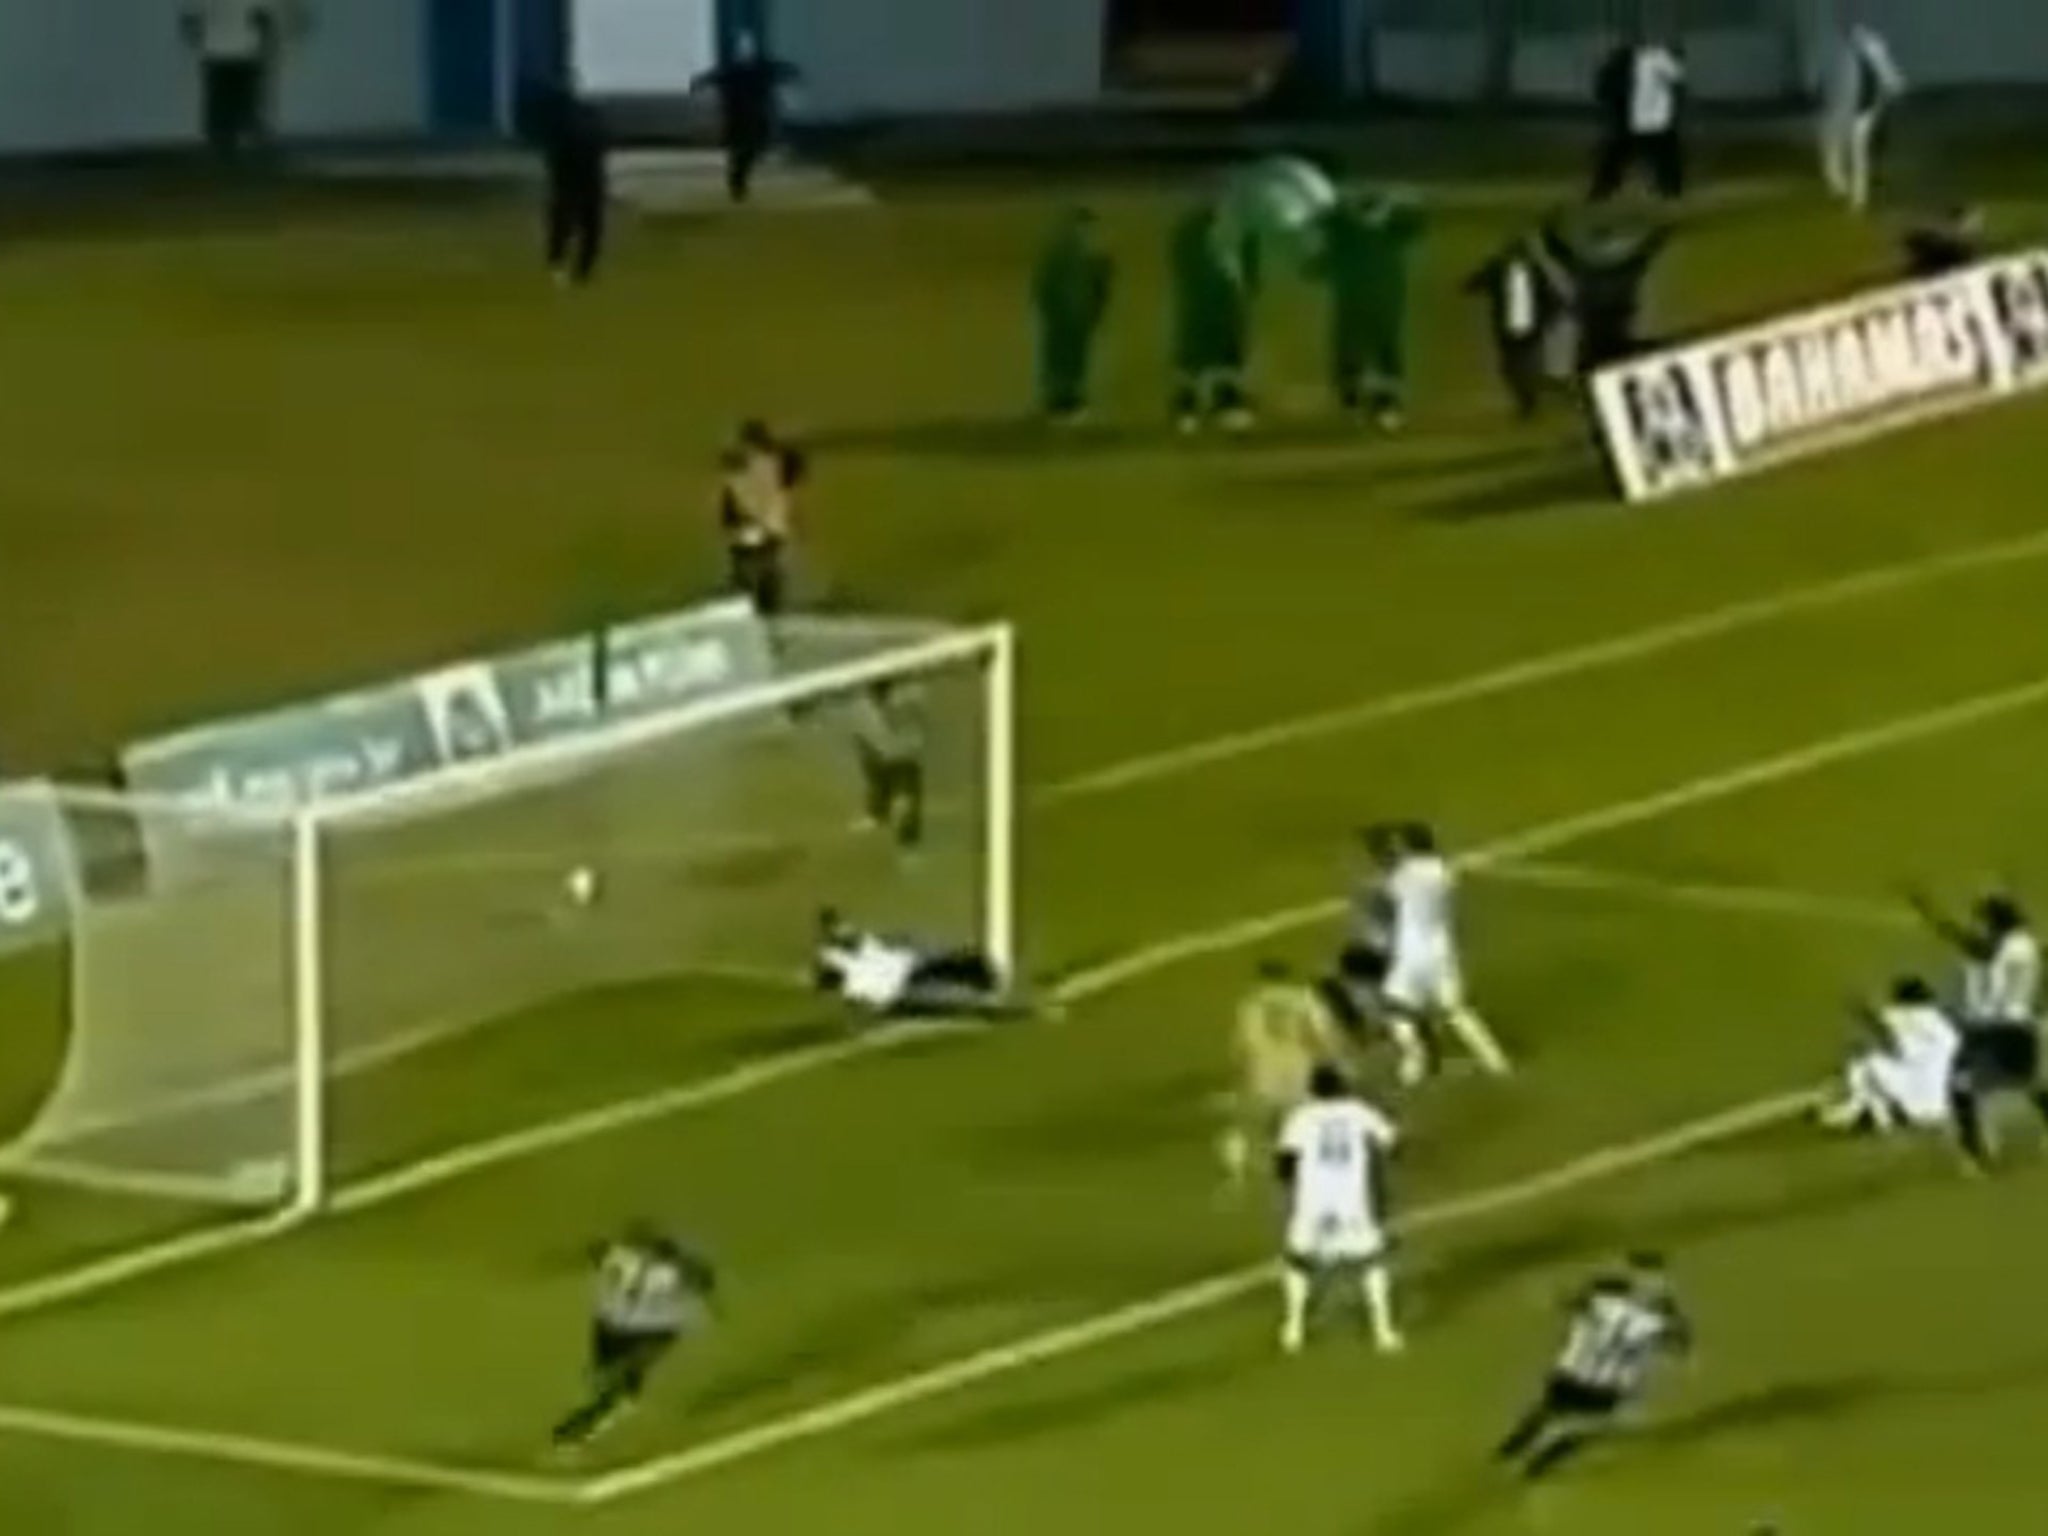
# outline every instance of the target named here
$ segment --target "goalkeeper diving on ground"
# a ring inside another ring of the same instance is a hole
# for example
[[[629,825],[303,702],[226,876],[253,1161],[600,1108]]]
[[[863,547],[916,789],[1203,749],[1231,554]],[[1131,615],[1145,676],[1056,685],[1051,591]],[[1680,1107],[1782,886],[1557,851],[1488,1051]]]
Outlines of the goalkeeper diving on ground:
[[[869,1018],[889,1020],[959,1018],[989,1020],[1025,1018],[1042,1010],[1013,981],[993,957],[973,947],[952,947],[889,936],[854,926],[834,908],[825,908],[819,913],[812,979],[819,990],[836,996]]]

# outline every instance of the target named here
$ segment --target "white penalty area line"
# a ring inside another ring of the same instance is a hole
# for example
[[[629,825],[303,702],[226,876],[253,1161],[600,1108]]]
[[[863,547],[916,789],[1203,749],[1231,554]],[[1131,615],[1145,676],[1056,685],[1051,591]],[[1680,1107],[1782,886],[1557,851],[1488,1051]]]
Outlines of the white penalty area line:
[[[144,1454],[217,1463],[308,1477],[529,1503],[563,1505],[581,1502],[579,1486],[568,1479],[468,1468],[403,1457],[347,1451],[323,1446],[0,1403],[0,1433]]]
[[[1868,569],[1833,580],[1784,589],[1459,678],[1345,704],[1123,760],[1027,791],[1027,804],[1048,805],[1097,797],[1210,766],[1648,659],[1780,620],[1896,593],[1954,577],[2048,557],[2048,533],[2037,533]]]
[[[1275,1266],[1262,1262],[1229,1270],[1084,1319],[893,1380],[677,1453],[584,1481],[574,1491],[579,1503],[604,1504],[690,1480],[1032,1367],[1096,1349],[1144,1332],[1219,1309],[1272,1282]],[[1812,1108],[1820,1098],[1810,1090],[1763,1097],[1646,1137],[1595,1151],[1531,1176],[1419,1208],[1392,1225],[1401,1234],[1425,1231],[1510,1210],[1783,1123]]]
[[[1731,914],[1870,929],[1906,930],[1918,926],[1918,920],[1899,903],[1740,883],[1680,881],[1632,871],[1570,863],[1535,861],[1490,864],[1473,872],[1494,883],[1545,890],[1611,896],[1643,904],[1674,906],[1714,914]]]
[[[1472,849],[1458,860],[1461,865],[1478,873],[1497,866],[1518,867],[1585,839],[1626,829],[1885,750],[1935,738],[2038,706],[2048,699],[2048,677],[2038,677],[2022,684],[1977,694],[1952,703],[1847,732],[1681,783],[1668,789],[1536,825]],[[1170,966],[1248,947],[1338,917],[1345,908],[1341,898],[1295,905],[1148,946],[1070,977],[1059,996],[1074,1003],[1115,990]]]

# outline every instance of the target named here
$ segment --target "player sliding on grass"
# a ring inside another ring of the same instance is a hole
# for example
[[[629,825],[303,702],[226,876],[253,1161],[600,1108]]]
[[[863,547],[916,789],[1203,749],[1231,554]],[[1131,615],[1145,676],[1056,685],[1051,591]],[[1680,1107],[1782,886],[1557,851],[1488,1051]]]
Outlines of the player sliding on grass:
[[[1351,1277],[1357,1282],[1377,1347],[1383,1352],[1399,1352],[1405,1341],[1395,1324],[1384,1228],[1383,1158],[1398,1143],[1396,1128],[1383,1114],[1352,1091],[1342,1070],[1325,1062],[1311,1071],[1308,1100],[1290,1112],[1281,1130],[1276,1156],[1277,1172],[1289,1198],[1283,1274],[1282,1349],[1292,1354],[1304,1347],[1311,1312],[1322,1288],[1334,1278]]]
[[[1235,1014],[1233,1040],[1237,1085],[1229,1100],[1228,1123],[1221,1138],[1220,1153],[1227,1179],[1234,1184],[1243,1181],[1255,1148],[1269,1145],[1285,1117],[1307,1099],[1313,1071],[1320,1064],[1339,1060],[1346,1054],[1346,1040],[1316,989],[1298,978],[1286,963],[1270,959],[1260,964],[1255,985],[1244,995]]]
[[[1439,850],[1433,830],[1417,822],[1400,830],[1399,852],[1385,882],[1393,913],[1393,942],[1382,996],[1401,1057],[1401,1080],[1412,1084],[1427,1075],[1437,1051],[1437,1030],[1449,1029],[1489,1074],[1508,1075],[1512,1064],[1493,1033],[1466,1001],[1457,949],[1454,918],[1455,872]]]
[[[1002,970],[991,957],[975,949],[930,947],[894,939],[854,927],[835,910],[827,907],[819,915],[813,979],[820,990],[832,993],[870,1016],[887,1019],[926,1018],[1011,1018],[1028,1016],[1036,1010],[1030,1000],[1012,992]]]
[[[1820,1122],[1833,1130],[1887,1133],[1899,1127],[1938,1128],[1949,1125],[1951,1082],[1962,1036],[1936,1000],[1932,987],[1920,977],[1905,977],[1894,983],[1888,1003],[1860,1009],[1867,1036],[1866,1046],[1851,1058],[1846,1070],[1842,1096],[1819,1111]]]
[[[570,1453],[588,1444],[637,1405],[653,1372],[683,1336],[704,1326],[718,1281],[710,1263],[645,1222],[636,1222],[596,1251],[594,1308],[589,1365],[591,1388],[588,1398],[556,1425],[551,1436],[556,1449]]]
[[[1573,1300],[1565,1339],[1537,1400],[1498,1447],[1497,1459],[1517,1465],[1526,1478],[1540,1479],[1577,1454],[1595,1437],[1611,1431],[1621,1414],[1639,1399],[1660,1361],[1690,1349],[1691,1330],[1672,1293],[1661,1257],[1653,1254],[1633,1255],[1624,1273],[1597,1277]]]

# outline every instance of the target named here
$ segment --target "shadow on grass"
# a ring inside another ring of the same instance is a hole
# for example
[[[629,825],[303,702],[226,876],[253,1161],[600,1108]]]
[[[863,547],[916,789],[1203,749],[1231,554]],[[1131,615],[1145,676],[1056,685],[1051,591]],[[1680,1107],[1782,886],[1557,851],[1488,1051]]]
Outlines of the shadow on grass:
[[[1527,472],[1488,481],[1421,502],[1418,511],[1424,518],[1446,522],[1464,522],[1539,513],[1562,506],[1613,500],[1613,492],[1605,470],[1590,457],[1557,455],[1546,458]]]

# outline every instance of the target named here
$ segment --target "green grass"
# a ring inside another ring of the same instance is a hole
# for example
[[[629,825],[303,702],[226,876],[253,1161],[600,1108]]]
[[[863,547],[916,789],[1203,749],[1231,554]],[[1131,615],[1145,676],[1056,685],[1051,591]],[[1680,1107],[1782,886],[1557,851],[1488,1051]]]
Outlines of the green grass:
[[[14,766],[94,762],[126,738],[693,596],[715,578],[706,462],[732,417],[770,410],[817,446],[802,576],[816,601],[1021,624],[1025,778],[1041,789],[1143,755],[1476,672],[1741,600],[2034,532],[2042,407],[2007,408],[1649,512],[1615,508],[1571,422],[1504,430],[1458,280],[1477,255],[1556,191],[1536,181],[1439,206],[1419,284],[1420,396],[1409,436],[1368,441],[1322,420],[1312,313],[1299,293],[1276,299],[1265,369],[1278,419],[1246,444],[1179,444],[1161,429],[1158,249],[1176,189],[1126,185],[1101,196],[1124,271],[1099,431],[1049,444],[1019,425],[1023,256],[1064,189],[922,186],[873,210],[632,228],[606,285],[566,301],[538,287],[508,212],[287,205],[272,224],[152,216],[123,234],[53,228],[0,267],[11,323],[9,577],[21,593],[0,662],[0,737]],[[2025,1520],[2036,1491],[2030,1430],[2048,1404],[2038,1157],[2023,1134],[2001,1179],[1967,1184],[1933,1148],[1840,1146],[1786,1127],[1414,1238],[1403,1274],[1417,1348],[1388,1366],[1343,1339],[1282,1363],[1263,1293],[602,1508],[551,1508],[0,1432],[7,1507],[75,1532],[447,1536],[733,1530],[1124,1532],[1137,1520],[1197,1536],[1479,1536],[1528,1530],[1718,1536],[1775,1514],[1789,1535]],[[1089,997],[1061,1024],[878,1052],[521,1159],[66,1308],[0,1322],[4,1403],[537,1475],[536,1439],[576,1377],[584,1241],[640,1209],[700,1234],[731,1273],[730,1314],[585,1472],[625,1468],[1261,1259],[1273,1224],[1261,1200],[1219,1205],[1207,1157],[1224,1019],[1248,955],[1223,949]],[[1033,961],[1058,973],[1331,894],[1352,824],[1390,809],[1428,814],[1470,848],[2048,674],[2048,559],[2028,559],[1867,594],[1598,669],[1027,806],[1022,897]],[[1401,1201],[1424,1206],[1818,1078],[1836,1059],[1844,994],[1931,956],[1905,927],[1479,877],[1468,900],[1473,985],[1526,1066],[1506,1088],[1455,1076],[1409,1103]],[[2048,879],[2047,706],[1831,765],[1573,842],[1558,859],[1657,880],[1889,901],[1902,882]],[[818,1047],[834,1021],[772,989],[660,984],[586,994],[450,1041],[344,1087],[336,1105],[347,1178]],[[1488,1476],[1482,1454],[1543,1362],[1555,1298],[1584,1267],[1640,1241],[1669,1247],[1705,1343],[1636,1436],[1530,1500]],[[1840,289],[1884,263],[1867,229],[1768,187],[1716,203],[1679,246],[1658,309],[1685,327]],[[193,1225],[190,1212],[29,1189],[0,1246],[1,1285]],[[0,1107],[26,1103],[53,1058],[54,970],[35,961],[0,974]],[[473,877],[393,888],[385,965],[439,965],[430,925],[489,896]],[[552,870],[551,835],[483,826],[497,855]],[[1271,946],[1313,960],[1329,936],[1310,924]]]

